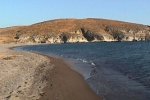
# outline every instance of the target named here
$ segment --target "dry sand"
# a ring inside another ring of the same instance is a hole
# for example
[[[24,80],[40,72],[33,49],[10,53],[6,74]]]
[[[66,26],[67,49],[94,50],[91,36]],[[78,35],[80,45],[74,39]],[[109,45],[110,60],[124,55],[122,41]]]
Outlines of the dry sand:
[[[70,69],[69,65],[65,63],[64,62],[63,60],[50,57],[48,57],[37,54],[27,52],[13,51],[7,48],[14,46],[13,44],[9,45],[0,45],[0,96],[0,100],[100,100],[100,97],[95,94],[89,87],[84,80],[81,75],[80,75],[76,72]]]

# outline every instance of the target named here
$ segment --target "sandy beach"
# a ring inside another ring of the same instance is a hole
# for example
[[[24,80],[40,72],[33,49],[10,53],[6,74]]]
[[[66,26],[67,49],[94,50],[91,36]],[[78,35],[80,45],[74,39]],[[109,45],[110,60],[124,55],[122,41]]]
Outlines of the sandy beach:
[[[94,93],[84,80],[82,76],[76,72],[71,69],[69,64],[67,64],[61,59],[50,57],[45,56],[38,54],[27,52],[18,51],[14,51],[9,49],[11,47],[18,46],[13,44],[6,45],[2,44],[3,45],[0,45],[0,93],[0,100],[102,100],[101,98]]]

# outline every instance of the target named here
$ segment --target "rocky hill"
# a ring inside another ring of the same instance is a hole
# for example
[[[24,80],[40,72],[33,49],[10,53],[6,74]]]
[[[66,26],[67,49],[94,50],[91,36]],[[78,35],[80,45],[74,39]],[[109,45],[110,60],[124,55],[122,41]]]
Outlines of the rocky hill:
[[[87,19],[62,19],[52,20],[34,24],[29,26],[23,26],[4,28],[0,28],[0,43],[8,43],[12,42],[25,43],[57,43],[76,42],[85,42],[104,41],[149,41],[150,39],[150,27],[146,25],[132,23],[117,21],[102,19],[96,19],[91,18]]]

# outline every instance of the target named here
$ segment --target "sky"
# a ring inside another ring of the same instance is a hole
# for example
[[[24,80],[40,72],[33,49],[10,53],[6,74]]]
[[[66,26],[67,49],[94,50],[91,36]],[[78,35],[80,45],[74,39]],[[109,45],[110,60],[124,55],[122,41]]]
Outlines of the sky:
[[[44,21],[49,20],[67,18],[75,18],[79,19],[86,18],[99,18],[117,20],[129,22],[138,23],[148,25],[150,25],[150,0],[0,0],[0,28],[13,26],[24,25],[30,25],[35,23]]]

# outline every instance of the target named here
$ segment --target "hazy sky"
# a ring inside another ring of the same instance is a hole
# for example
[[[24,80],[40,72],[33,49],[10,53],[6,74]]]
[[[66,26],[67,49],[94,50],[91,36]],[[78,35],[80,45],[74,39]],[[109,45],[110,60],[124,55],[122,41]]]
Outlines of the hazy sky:
[[[119,20],[133,22],[145,24],[149,24],[150,26],[150,0],[0,0],[0,27],[4,27],[20,25],[28,25],[46,20],[56,19],[61,18],[101,18]]]

